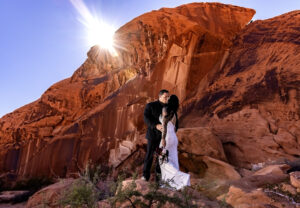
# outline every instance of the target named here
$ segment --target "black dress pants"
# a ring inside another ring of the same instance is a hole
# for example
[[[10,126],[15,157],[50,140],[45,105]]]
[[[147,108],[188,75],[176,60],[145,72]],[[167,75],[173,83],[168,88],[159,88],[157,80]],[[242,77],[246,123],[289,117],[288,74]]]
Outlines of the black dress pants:
[[[147,139],[148,140],[147,145],[147,151],[144,162],[143,175],[146,178],[147,182],[150,178],[150,173],[153,160],[153,158],[156,148],[159,147],[160,141],[151,140]],[[156,160],[156,166],[155,170],[156,176],[156,181],[159,180],[158,175],[159,173],[160,175],[161,171],[159,164],[159,162],[160,161]]]

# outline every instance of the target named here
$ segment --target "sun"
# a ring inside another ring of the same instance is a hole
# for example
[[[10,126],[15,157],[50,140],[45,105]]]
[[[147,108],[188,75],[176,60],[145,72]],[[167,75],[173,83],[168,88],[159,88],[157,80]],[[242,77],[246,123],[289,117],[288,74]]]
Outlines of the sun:
[[[91,46],[97,45],[102,49],[106,49],[114,56],[118,56],[117,52],[115,49],[115,43],[114,36],[116,29],[112,24],[110,24],[106,23],[103,19],[99,18],[95,15],[93,15],[85,4],[83,0],[70,0],[71,3],[79,14],[79,20],[84,26],[86,30],[86,37],[88,45]]]
[[[87,36],[88,44],[92,46],[97,45],[101,48],[107,49],[108,50],[114,55],[116,55],[114,35],[116,31],[114,27],[103,21],[96,18],[93,18],[87,25]]]

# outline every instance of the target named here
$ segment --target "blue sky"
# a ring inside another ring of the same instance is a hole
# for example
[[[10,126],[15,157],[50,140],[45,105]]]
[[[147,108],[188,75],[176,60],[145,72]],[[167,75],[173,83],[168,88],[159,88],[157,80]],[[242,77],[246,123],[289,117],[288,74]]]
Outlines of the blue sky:
[[[91,46],[87,44],[85,31],[83,26],[78,20],[78,14],[72,5],[68,0],[0,0],[0,117],[18,108],[39,98],[45,90],[53,84],[61,80],[71,76],[74,71],[83,63],[86,58],[86,54]],[[84,0],[89,9],[93,11],[110,23],[114,24],[117,28],[134,18],[146,12],[164,7],[174,7],[183,4],[198,1],[178,0]],[[219,2],[252,8],[258,12],[253,19],[264,19],[272,17],[294,10],[300,9],[300,0],[290,0],[286,1],[278,0],[220,0]]]

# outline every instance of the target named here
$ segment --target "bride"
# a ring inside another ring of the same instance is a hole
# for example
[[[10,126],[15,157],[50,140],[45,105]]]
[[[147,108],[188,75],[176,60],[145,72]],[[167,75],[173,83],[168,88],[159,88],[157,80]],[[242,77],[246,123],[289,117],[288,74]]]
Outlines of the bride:
[[[177,189],[177,190],[190,185],[190,175],[179,170],[178,155],[177,151],[178,141],[175,130],[177,121],[177,111],[179,107],[179,98],[175,95],[171,95],[169,99],[167,107],[163,108],[163,112],[159,119],[163,126],[162,137],[160,145],[160,148],[163,148],[163,155],[159,157],[159,161],[161,170],[161,174],[162,180],[168,184],[173,188]]]

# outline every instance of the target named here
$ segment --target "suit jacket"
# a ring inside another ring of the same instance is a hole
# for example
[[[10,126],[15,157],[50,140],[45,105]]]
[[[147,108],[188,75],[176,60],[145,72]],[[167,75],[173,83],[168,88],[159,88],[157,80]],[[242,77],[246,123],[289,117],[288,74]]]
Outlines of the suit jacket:
[[[144,111],[144,120],[148,128],[147,129],[146,137],[148,140],[157,141],[157,142],[161,140],[161,137],[162,135],[160,131],[156,129],[156,125],[162,123],[159,121],[159,117],[162,113],[162,109],[165,105],[159,101],[158,100],[147,104]],[[176,121],[176,130],[177,132],[178,124],[178,118]],[[177,115],[176,113],[176,117],[177,119]]]

